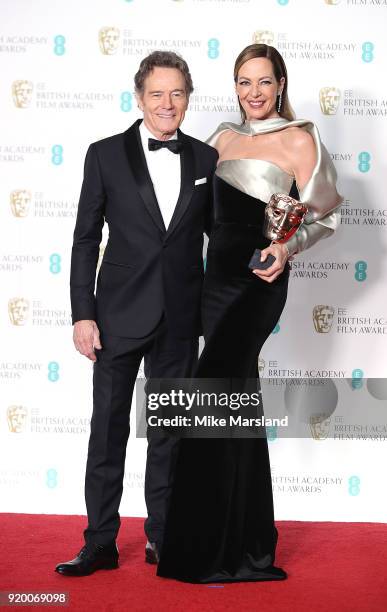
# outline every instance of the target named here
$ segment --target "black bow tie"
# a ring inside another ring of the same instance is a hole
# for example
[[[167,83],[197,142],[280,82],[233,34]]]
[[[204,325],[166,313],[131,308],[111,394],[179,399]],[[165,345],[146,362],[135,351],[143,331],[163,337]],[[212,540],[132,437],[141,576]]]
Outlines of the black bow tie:
[[[149,137],[148,142],[148,148],[150,151],[154,151],[158,150],[162,148],[167,148],[172,152],[176,154],[181,152],[183,145],[182,141],[176,139],[172,139],[163,141],[154,139]]]

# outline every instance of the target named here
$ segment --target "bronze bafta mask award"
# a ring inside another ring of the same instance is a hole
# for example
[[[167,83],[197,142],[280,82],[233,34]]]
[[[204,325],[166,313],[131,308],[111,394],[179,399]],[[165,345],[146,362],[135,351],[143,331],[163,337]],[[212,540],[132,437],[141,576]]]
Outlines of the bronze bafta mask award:
[[[306,206],[292,197],[285,194],[276,193],[272,195],[265,209],[265,219],[263,231],[264,236],[274,242],[281,244],[286,243],[300,227],[308,210]],[[261,249],[256,249],[252,258],[249,263],[249,269],[265,269],[269,267],[273,264],[275,257],[270,254],[264,262],[260,262],[261,253]]]

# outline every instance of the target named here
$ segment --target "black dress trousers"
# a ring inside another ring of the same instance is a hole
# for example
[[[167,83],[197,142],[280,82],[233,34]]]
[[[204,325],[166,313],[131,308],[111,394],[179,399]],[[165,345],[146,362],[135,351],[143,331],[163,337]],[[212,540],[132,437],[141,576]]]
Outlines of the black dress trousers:
[[[101,339],[103,349],[96,351],[97,360],[94,365],[93,388],[93,409],[85,482],[85,494],[88,517],[88,525],[84,533],[85,541],[106,545],[115,540],[120,524],[119,507],[123,489],[126,449],[130,428],[130,413],[133,391],[140,364],[144,356],[146,379],[179,378],[191,377],[198,358],[198,338],[181,339],[170,334],[164,316],[154,331],[144,338],[136,339],[103,335]],[[145,480],[145,497],[148,513],[145,523],[145,531],[149,540],[161,546],[168,504],[172,486],[174,467],[179,442],[177,438],[159,432],[156,436],[149,436]]]

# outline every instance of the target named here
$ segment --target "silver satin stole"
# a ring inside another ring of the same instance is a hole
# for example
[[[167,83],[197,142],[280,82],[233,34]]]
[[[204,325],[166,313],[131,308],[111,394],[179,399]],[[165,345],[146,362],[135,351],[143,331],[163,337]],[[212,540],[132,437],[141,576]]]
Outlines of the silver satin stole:
[[[293,127],[299,127],[308,131],[313,138],[316,147],[317,161],[311,177],[303,189],[299,191],[300,201],[308,206],[308,212],[302,225],[296,233],[286,244],[291,255],[309,248],[319,240],[332,234],[336,229],[339,223],[339,207],[343,200],[336,190],[337,174],[329,154],[322,143],[317,127],[310,120],[299,120],[291,121],[281,118],[247,121],[240,125],[229,122],[222,123],[207,141],[209,145],[214,146],[219,135],[227,130],[231,130],[239,134],[253,137],[257,134],[269,133]],[[294,177],[272,162],[257,159],[245,158],[247,159],[225,160],[219,163],[216,172],[218,176],[234,187],[246,193],[267,203],[273,193],[289,193]]]

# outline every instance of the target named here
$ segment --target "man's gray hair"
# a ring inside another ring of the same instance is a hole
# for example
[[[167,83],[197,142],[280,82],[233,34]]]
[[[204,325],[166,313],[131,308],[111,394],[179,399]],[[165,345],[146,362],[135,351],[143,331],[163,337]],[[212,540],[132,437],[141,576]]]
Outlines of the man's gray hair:
[[[185,82],[185,90],[188,97],[193,92],[193,85],[191,75],[186,61],[179,55],[171,51],[154,51],[143,59],[140,64],[139,68],[134,78],[135,85],[135,89],[138,94],[142,95],[144,91],[144,83],[147,76],[152,72],[155,67],[177,68],[183,75]]]

